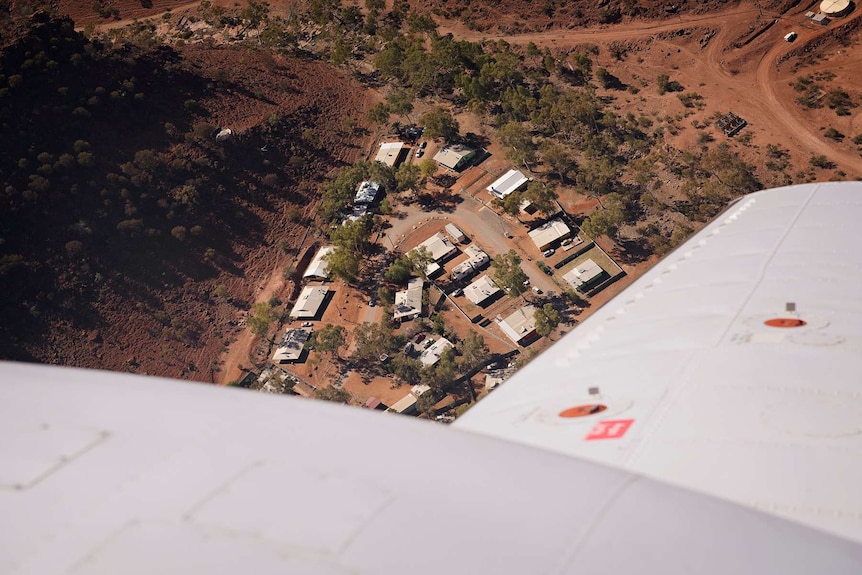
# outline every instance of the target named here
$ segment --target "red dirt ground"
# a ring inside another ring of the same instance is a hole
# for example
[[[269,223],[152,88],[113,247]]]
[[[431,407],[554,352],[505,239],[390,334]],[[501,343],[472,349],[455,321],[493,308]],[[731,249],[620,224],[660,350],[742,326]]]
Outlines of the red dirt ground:
[[[825,91],[841,86],[859,104],[862,91],[862,56],[856,27],[862,18],[862,9],[823,28],[812,25],[803,16],[808,4],[784,12],[782,1],[764,4],[715,2],[692,4],[682,3],[680,12],[658,18],[656,12],[647,10],[648,20],[636,20],[624,14],[620,23],[574,28],[578,23],[593,22],[599,13],[588,11],[575,19],[573,12],[588,5],[580,2],[557,7],[551,16],[529,3],[512,0],[491,6],[478,3],[469,4],[470,13],[486,12],[486,21],[496,24],[483,32],[456,20],[441,20],[440,31],[464,40],[501,40],[525,46],[530,41],[559,53],[589,44],[600,47],[593,66],[604,66],[625,84],[639,88],[637,93],[599,89],[599,93],[613,99],[616,111],[654,118],[678,116],[679,132],[665,136],[668,145],[684,151],[698,146],[699,130],[691,127],[696,122],[719,142],[726,139],[711,125],[714,113],[732,110],[750,123],[730,145],[758,169],[758,175],[765,186],[833,177],[852,178],[862,175],[859,147],[850,140],[862,131],[860,108],[852,108],[849,116],[838,116],[830,108],[805,109],[795,101],[799,94],[788,84],[802,75],[829,70],[835,76],[821,82]],[[296,244],[296,232],[282,227],[268,232],[266,247],[244,246],[246,277],[221,279],[233,293],[251,302],[279,292],[278,269],[289,262],[272,245],[283,237]],[[321,65],[317,70],[298,70],[305,91],[329,101],[333,125],[343,105],[357,114],[376,97],[351,86],[332,69]],[[274,108],[236,93],[207,103],[215,118],[244,128],[260,122]],[[211,74],[227,60],[229,69],[246,83],[255,84],[267,64],[237,53],[223,60],[224,54],[206,47],[184,48],[186,56],[198,59]],[[686,109],[673,94],[658,95],[654,78],[664,73],[683,84],[686,91],[701,94],[705,106],[699,110]],[[651,266],[654,259],[631,266],[621,263],[629,275],[594,298],[581,319]],[[245,313],[229,307],[217,312],[219,329],[213,331],[224,340],[242,331],[237,322]],[[561,187],[561,204],[574,213],[590,212],[596,201]],[[789,152],[789,167],[780,173],[766,168],[764,150],[769,143]],[[255,339],[246,335],[230,348],[228,364],[247,353]],[[128,351],[110,352],[101,344],[97,364],[115,365]],[[121,18],[137,17],[140,3],[116,0]],[[150,372],[197,377],[181,367],[182,360],[175,364],[155,368]],[[630,53],[619,62],[611,56],[607,46],[614,41],[626,43]],[[348,161],[364,150],[335,143],[332,148],[339,157]],[[813,155],[824,155],[835,164],[835,169],[814,169],[808,162]],[[87,21],[93,16],[78,1],[60,5]],[[185,6],[184,2],[154,2],[151,14],[159,14],[167,8]],[[437,14],[450,14],[454,3],[443,0],[430,4]],[[680,191],[668,186],[657,193],[665,202],[675,199]],[[847,136],[840,142],[823,136],[826,127],[833,127]],[[307,76],[328,78],[330,90],[314,86]],[[781,37],[792,29],[800,34],[794,45],[784,42]],[[479,133],[487,133],[481,124],[462,121],[464,126]],[[606,251],[617,257],[619,249],[603,240]],[[778,22],[759,35],[755,33],[773,20]],[[274,216],[263,216],[268,226],[275,226]],[[228,381],[237,371],[223,372],[221,378]],[[200,307],[195,313],[207,318],[210,312]],[[137,340],[131,349],[139,349],[146,338]],[[208,347],[195,361],[212,354]],[[530,31],[512,36],[513,29]]]

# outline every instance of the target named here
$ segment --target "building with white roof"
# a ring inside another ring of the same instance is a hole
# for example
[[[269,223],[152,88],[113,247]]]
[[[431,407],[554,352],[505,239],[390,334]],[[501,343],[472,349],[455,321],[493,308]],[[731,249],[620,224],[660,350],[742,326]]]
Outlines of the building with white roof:
[[[315,278],[326,279],[329,275],[328,264],[325,257],[335,251],[335,246],[323,246],[318,251],[307,268],[303,275],[303,278]]]
[[[395,167],[400,160],[404,146],[404,143],[400,142],[385,142],[380,144],[379,150],[375,158],[375,161],[385,164],[391,167]]]
[[[444,337],[441,337],[421,353],[418,360],[425,366],[431,366],[437,363],[444,352],[454,346],[449,340]]]
[[[421,314],[424,282],[421,278],[414,278],[409,281],[407,289],[396,293],[394,302],[393,313],[393,318],[397,321],[405,321],[413,319]]]
[[[273,356],[273,362],[278,363],[294,363],[300,361],[303,355],[305,344],[311,335],[312,330],[307,328],[294,328],[286,331],[280,343]]]
[[[519,190],[531,180],[517,169],[511,169],[485,189],[492,193],[496,198],[501,199],[514,192]]]
[[[469,277],[473,275],[490,262],[490,256],[479,247],[471,245],[463,251],[469,256],[467,260],[454,267],[451,274],[451,278],[456,281]]]
[[[443,260],[454,254],[458,249],[442,232],[438,232],[421,243],[417,247],[424,247],[435,261]]]
[[[431,389],[429,385],[414,385],[408,393],[400,400],[392,405],[387,411],[403,414],[410,414],[415,411],[418,398]]]
[[[561,219],[555,218],[539,227],[529,231],[528,234],[539,250],[543,251],[549,248],[556,241],[567,238],[571,235],[571,230]]]
[[[342,226],[349,222],[355,221],[369,214],[368,208],[368,204],[359,204],[354,206],[352,210],[345,218],[342,222]]]
[[[482,277],[470,284],[464,288],[464,295],[474,304],[482,306],[489,302],[493,298],[502,294],[501,289],[487,275],[483,275]]]
[[[563,279],[567,282],[574,288],[578,289],[585,288],[600,278],[606,275],[606,271],[591,259],[587,260],[579,264],[563,275]]]
[[[438,262],[444,261],[456,253],[458,249],[442,232],[438,232],[424,241],[408,253],[420,248],[425,248],[428,252],[433,260],[425,269],[426,276],[430,277],[437,273],[441,268]]]
[[[439,164],[450,169],[457,170],[464,168],[467,164],[476,154],[476,150],[467,147],[462,145],[450,145],[443,148],[435,154],[433,159]]]
[[[450,223],[445,226],[445,230],[452,238],[454,242],[461,243],[465,242],[467,238],[465,234],[454,224]]]
[[[535,307],[531,305],[526,305],[504,319],[499,321],[498,324],[502,331],[515,343],[521,345],[525,345],[536,336]]]
[[[299,319],[311,319],[318,316],[330,290],[324,286],[306,286],[302,291],[289,316]]]
[[[381,185],[379,182],[371,181],[362,181],[358,187],[354,199],[354,204],[370,204],[374,202],[378,195]]]

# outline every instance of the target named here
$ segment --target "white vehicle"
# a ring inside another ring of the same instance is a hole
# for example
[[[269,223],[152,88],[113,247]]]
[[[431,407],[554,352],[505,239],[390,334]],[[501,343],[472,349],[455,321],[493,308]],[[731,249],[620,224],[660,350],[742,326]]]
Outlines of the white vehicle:
[[[555,253],[555,249],[554,248],[550,248],[550,249],[545,250],[542,255],[545,257],[549,257],[553,255]]]
[[[784,40],[788,42],[792,42],[796,39],[797,35],[796,31],[792,31],[790,32],[784,36]]]
[[[542,294],[543,292],[541,289],[535,286],[533,286],[531,290],[537,294]]]

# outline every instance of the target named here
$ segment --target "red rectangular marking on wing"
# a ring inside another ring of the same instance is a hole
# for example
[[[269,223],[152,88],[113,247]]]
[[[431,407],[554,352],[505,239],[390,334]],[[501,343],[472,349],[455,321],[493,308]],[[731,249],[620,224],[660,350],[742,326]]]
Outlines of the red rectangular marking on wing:
[[[623,420],[612,420],[597,422],[585,438],[586,441],[605,439],[618,439],[625,435],[625,434],[634,421],[633,419],[627,419]]]

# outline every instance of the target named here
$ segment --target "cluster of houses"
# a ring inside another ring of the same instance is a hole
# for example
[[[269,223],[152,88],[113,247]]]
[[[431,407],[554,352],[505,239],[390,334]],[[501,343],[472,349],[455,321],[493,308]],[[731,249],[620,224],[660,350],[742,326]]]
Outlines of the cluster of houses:
[[[462,252],[467,257],[452,268],[447,278],[454,287],[461,286],[452,293],[457,296],[463,295],[473,306],[486,310],[506,294],[488,274],[483,272],[491,262],[491,256],[471,241],[456,225],[449,222],[442,231],[432,234],[413,249],[424,249],[430,257],[424,276],[432,280],[442,274],[446,263]],[[303,279],[313,282],[304,286],[289,315],[294,319],[303,320],[302,327],[287,329],[273,356],[274,363],[303,362],[307,353],[305,346],[312,334],[312,321],[319,320],[335,292],[323,284],[329,277],[327,258],[336,248],[326,245],[319,248],[303,274]],[[539,251],[547,255],[558,247],[566,251],[576,249],[577,263],[561,276],[567,284],[583,293],[607,279],[608,273],[596,261],[578,256],[591,246],[574,232],[559,215],[528,231],[529,237]],[[535,317],[536,308],[532,305],[524,305],[514,310],[504,307],[506,311],[493,318],[502,333],[516,345],[525,346],[538,338]],[[426,281],[422,278],[411,278],[406,288],[394,294],[393,320],[399,322],[410,321],[422,315]],[[346,222],[369,214],[382,193],[381,184],[374,181],[363,181],[358,186]],[[453,343],[444,337],[424,339],[422,345],[410,343],[405,352],[417,358],[423,366],[434,366]],[[474,161],[477,151],[462,145],[448,145],[437,151],[433,160],[447,169],[460,171]],[[492,197],[501,200],[525,187],[532,180],[518,169],[510,169],[485,188]],[[370,398],[364,407],[408,414],[416,412],[418,399],[431,388],[417,384],[402,398],[389,407],[376,398]],[[406,158],[411,148],[402,142],[382,142],[374,159],[394,168]],[[520,209],[528,212],[528,202],[523,202]],[[573,261],[566,257],[563,262]]]

